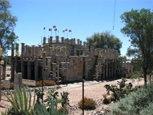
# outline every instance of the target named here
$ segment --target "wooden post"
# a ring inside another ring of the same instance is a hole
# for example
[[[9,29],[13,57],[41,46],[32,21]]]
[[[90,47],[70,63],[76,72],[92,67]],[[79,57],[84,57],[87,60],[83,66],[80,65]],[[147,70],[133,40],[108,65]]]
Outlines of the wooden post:
[[[1,100],[1,63],[0,64],[0,102]],[[2,49],[0,45],[0,62],[1,62],[2,54]]]
[[[14,78],[14,44],[12,43],[11,58],[11,79],[13,82]]]
[[[3,70],[2,74],[3,72],[2,76],[2,79],[5,79],[6,77],[6,56],[4,59]]]
[[[0,66],[0,102],[1,100],[1,77],[2,79],[1,74],[1,63]],[[0,60],[1,62],[1,58]]]
[[[82,83],[82,115],[84,115],[84,88],[85,76],[85,57],[83,57],[83,70]]]
[[[22,73],[17,73],[14,78],[14,90],[16,90],[16,89],[21,87],[22,85]]]

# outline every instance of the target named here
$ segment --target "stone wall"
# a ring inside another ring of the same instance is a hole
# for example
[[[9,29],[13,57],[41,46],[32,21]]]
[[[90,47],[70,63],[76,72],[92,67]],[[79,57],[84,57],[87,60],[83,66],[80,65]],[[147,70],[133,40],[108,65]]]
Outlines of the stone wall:
[[[13,77],[15,73],[21,72],[22,74],[22,78],[25,79],[35,80],[48,79],[52,79],[58,82],[58,83],[61,81],[66,82],[81,81],[84,76],[86,80],[90,79],[94,79],[99,80],[115,78],[116,77],[118,53],[116,50],[109,49],[91,48],[89,49],[85,42],[80,41],[80,39],[77,39],[77,43],[75,38],[70,39],[61,37],[61,39],[57,36],[54,40],[52,36],[48,39],[48,43],[47,41],[45,37],[44,37],[43,41],[43,45],[34,46],[36,45],[29,46],[22,43],[21,54],[22,55],[15,55],[14,57],[14,48],[12,48],[12,75]],[[16,45],[16,54],[18,54],[18,45]],[[133,67],[127,66],[128,68],[132,68]]]

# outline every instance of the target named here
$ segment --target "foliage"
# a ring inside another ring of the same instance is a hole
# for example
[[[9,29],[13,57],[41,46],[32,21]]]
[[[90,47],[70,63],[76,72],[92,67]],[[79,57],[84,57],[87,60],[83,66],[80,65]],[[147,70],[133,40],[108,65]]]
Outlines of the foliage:
[[[110,90],[112,93],[112,100],[115,101],[119,100],[121,98],[125,97],[125,95],[127,95],[133,91],[132,89],[132,85],[130,82],[127,86],[125,83],[127,81],[123,78],[122,77],[122,81],[118,81],[117,85],[119,86],[113,85],[107,85],[107,83],[104,87],[106,88],[108,96],[109,94],[110,96]]]
[[[106,94],[104,94],[103,97],[104,98],[103,101],[104,104],[108,104],[112,101],[109,99],[108,99]]]
[[[57,100],[57,104],[58,103],[57,99],[58,95],[59,97],[58,92],[57,93],[53,87],[52,89],[48,91],[47,96],[47,98],[43,101],[46,102],[47,102],[47,106],[50,106],[52,104],[50,103],[53,99],[54,104]]]
[[[64,112],[68,114],[69,113],[69,109],[64,107],[60,107],[58,110],[59,113],[64,113],[62,112],[66,111]]]
[[[40,99],[43,100],[43,97],[44,93],[42,89],[35,89],[35,93],[37,97],[37,98],[36,102],[40,104],[40,102],[41,104]]]
[[[87,43],[89,46],[89,47],[93,46],[91,47],[106,49],[113,49],[118,51],[119,53],[120,51],[120,49],[122,45],[121,41],[116,37],[113,35],[112,35],[108,32],[103,32],[101,33],[96,33],[90,37],[87,38]]]
[[[149,103],[149,105],[147,107],[140,111],[140,115],[153,115],[153,109],[152,111],[153,106],[153,102]]]
[[[13,93],[10,92],[10,96],[9,97],[6,93],[5,96],[6,96],[8,101],[11,103],[12,107],[8,112],[9,115],[15,114],[16,115],[27,115],[31,114],[32,109],[34,109],[35,99],[35,97],[32,104],[31,100],[32,101],[31,99],[32,95],[31,97],[31,92],[29,88],[19,88],[15,89],[15,91],[14,96]]]
[[[49,108],[45,108],[47,107],[43,104],[39,104],[37,103],[35,107],[35,110],[33,110],[33,115],[67,115],[66,111],[67,113],[66,108],[66,104],[64,107],[62,111],[58,111],[57,106],[57,100],[55,103],[52,98],[49,103],[52,103],[50,104],[49,104]]]
[[[14,95],[10,92],[9,91],[10,96],[6,94],[5,95],[10,103],[11,103],[12,108],[5,113],[1,113],[4,115],[67,115],[68,111],[67,106],[69,101],[68,100],[68,94],[67,92],[63,92],[64,97],[66,97],[63,106],[60,111],[57,108],[58,102],[57,98],[58,94],[54,89],[50,89],[52,90],[48,92],[48,95],[46,100],[44,104],[44,102],[40,103],[40,101],[38,101],[41,97],[43,93],[42,94],[41,90],[35,90],[34,94],[34,98],[32,103],[32,98],[30,89],[26,87],[21,87],[23,88],[17,88],[15,91]],[[36,92],[38,97],[39,96],[39,98],[37,98],[37,101],[35,101],[36,96]],[[46,105],[47,102],[47,107]]]
[[[125,87],[125,83],[127,80],[123,78],[122,79],[121,81],[117,81],[117,85],[118,84],[120,89],[124,88]]]
[[[12,13],[8,10],[12,7],[11,6],[8,0],[0,0],[0,47],[1,45],[3,49],[3,53],[6,53],[7,50],[10,49],[11,45],[17,38],[17,37],[14,32],[14,28],[16,24],[17,18],[11,14]]]
[[[140,61],[142,60],[141,56],[137,56],[137,57],[131,59],[131,63],[133,67],[133,71],[141,71],[142,62]]]
[[[7,112],[1,112],[1,115],[7,115]]]
[[[130,12],[126,12],[123,14],[121,16],[122,21],[126,24],[125,25],[122,29],[121,31],[129,37],[130,37],[131,45],[131,46],[128,50],[128,55],[130,56],[132,55],[138,58],[141,63],[140,63],[143,70],[144,78],[144,82],[146,86],[147,84],[147,79],[146,77],[147,73],[151,72],[151,71],[153,68],[153,60],[152,62],[153,54],[152,56],[153,52],[153,20],[152,22],[153,17],[153,13],[148,9],[141,9],[140,11],[138,10],[131,10]]]
[[[152,86],[145,88],[147,87],[138,88],[137,90],[126,96],[114,105],[112,109],[111,107],[111,114],[116,115],[136,115],[140,114],[140,113],[144,115],[148,115],[147,112],[150,113],[151,113],[153,100],[153,84]],[[147,113],[145,114],[142,113]]]
[[[142,72],[140,71],[134,71],[134,72],[127,76],[127,78],[131,79],[135,79],[143,77],[142,74]]]
[[[84,109],[87,110],[92,110],[96,108],[96,103],[93,99],[87,98],[85,96],[84,101]],[[79,101],[78,105],[80,109],[83,109],[82,101],[83,100]]]
[[[55,81],[49,80],[51,79],[46,79],[45,81],[45,79],[42,81],[43,80],[37,81],[37,86],[42,86],[42,84],[43,82],[43,85],[52,86],[56,85]]]
[[[58,100],[58,91],[57,93],[53,87],[49,92],[48,90],[47,97],[47,98],[43,101],[47,103],[47,106],[46,106],[43,104],[37,103],[34,111],[33,112],[34,115],[65,115],[69,112],[67,111],[68,99],[68,93],[66,92],[61,93],[61,97],[63,93],[64,97],[65,97],[66,94],[66,98],[63,99],[66,99],[62,102],[61,100],[61,105],[63,105],[61,109],[62,110],[58,110],[57,108]]]
[[[69,105],[69,101],[68,97],[69,93],[67,92],[63,92],[62,94],[61,92],[61,98],[62,96],[61,104],[63,108],[65,105]]]

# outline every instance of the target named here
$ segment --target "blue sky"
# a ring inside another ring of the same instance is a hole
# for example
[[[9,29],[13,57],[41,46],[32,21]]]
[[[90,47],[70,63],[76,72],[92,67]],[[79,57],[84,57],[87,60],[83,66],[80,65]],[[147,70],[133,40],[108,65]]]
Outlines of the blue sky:
[[[132,9],[139,9],[143,8],[152,9],[153,11],[153,0],[116,0],[116,9],[115,22],[114,24],[115,26],[113,31],[114,13],[114,4],[115,0],[10,0],[10,2],[12,6],[11,10],[10,8],[12,14],[18,18],[18,20],[16,24],[15,31],[17,35],[19,38],[19,43],[23,42],[29,45],[38,45],[41,41],[41,37],[43,37],[44,36],[44,32],[43,28],[46,27],[45,35],[47,37],[51,35],[51,34],[48,30],[48,29],[53,27],[53,25],[57,25],[56,26],[59,31],[59,35],[60,37],[64,35],[61,31],[67,28],[72,30],[72,37],[76,38],[80,38],[82,41],[86,41],[86,38],[89,37],[95,33],[109,31],[121,40],[122,44],[121,55],[125,55],[128,47],[130,46],[129,39],[124,35],[120,32],[120,30],[124,25],[124,24],[120,18],[121,14]],[[55,36],[55,32],[52,32],[53,36]],[[70,33],[69,35],[69,39],[71,37]]]

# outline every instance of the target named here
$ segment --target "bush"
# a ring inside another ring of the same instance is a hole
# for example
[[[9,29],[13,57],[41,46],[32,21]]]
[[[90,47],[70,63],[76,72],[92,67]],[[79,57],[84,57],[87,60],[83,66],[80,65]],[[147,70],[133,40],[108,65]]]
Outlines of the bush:
[[[68,112],[66,108],[67,108],[68,100],[68,94],[67,92],[61,93],[64,94],[64,98],[66,93],[66,98],[63,99],[63,105],[62,109],[58,111],[57,107],[58,103],[57,100],[57,96],[58,96],[56,91],[52,90],[48,92],[48,94],[47,98],[44,102],[40,103],[39,100],[41,97],[42,99],[43,92],[40,90],[36,90],[36,92],[34,92],[34,98],[32,103],[32,97],[30,88],[26,88],[24,87],[22,88],[17,88],[14,93],[8,92],[11,94],[9,95],[5,94],[5,95],[10,103],[12,107],[12,108],[5,113],[2,113],[2,115],[67,115]],[[36,94],[38,97],[36,102],[35,98],[36,99]]]
[[[142,74],[142,72],[140,71],[134,71],[134,72],[128,75],[127,78],[131,79],[135,79],[143,77]]]
[[[96,103],[93,99],[87,98],[85,96],[84,101],[84,109],[87,110],[94,110],[96,107]],[[82,109],[83,109],[82,100],[78,103],[79,108]]]
[[[153,115],[153,109],[152,111],[153,107],[153,102],[151,102],[147,107],[140,111],[140,115]]]
[[[120,99],[121,100],[112,107],[114,108],[111,108],[111,114],[116,115],[136,115],[144,112],[142,111],[142,110],[146,108],[149,104],[150,102],[153,103],[153,86],[148,86],[147,88],[143,87],[138,89],[130,94],[126,96],[124,97],[126,98]],[[145,112],[147,111],[143,111]]]
[[[47,107],[43,104],[39,104],[37,103],[35,107],[35,110],[31,111],[33,112],[32,115],[67,115],[66,104],[61,110],[61,111],[57,109],[57,100],[55,103],[53,99],[52,99],[48,101],[50,102],[48,103],[50,103],[48,108],[45,108]]]
[[[49,80],[42,80],[44,81],[41,80],[39,81],[37,81],[36,84],[38,86],[42,86],[42,84],[43,82],[43,85],[52,86],[56,85],[55,81]]]
[[[132,86],[132,83],[126,84],[126,82],[127,80],[123,78],[122,79],[121,81],[117,81],[117,85],[110,85],[106,84],[104,87],[106,88],[107,92],[107,93],[109,96],[111,91],[112,93],[112,101],[118,101],[119,99],[124,97],[129,94],[133,91],[132,88],[133,84]]]
[[[66,109],[63,107],[61,107],[58,109],[58,113],[64,113],[62,112],[66,111],[64,112],[68,114],[69,113],[69,109],[67,107]]]
[[[104,99],[103,100],[104,105],[105,104],[109,104],[111,101],[111,99],[106,97],[108,96],[105,94],[103,96]]]

